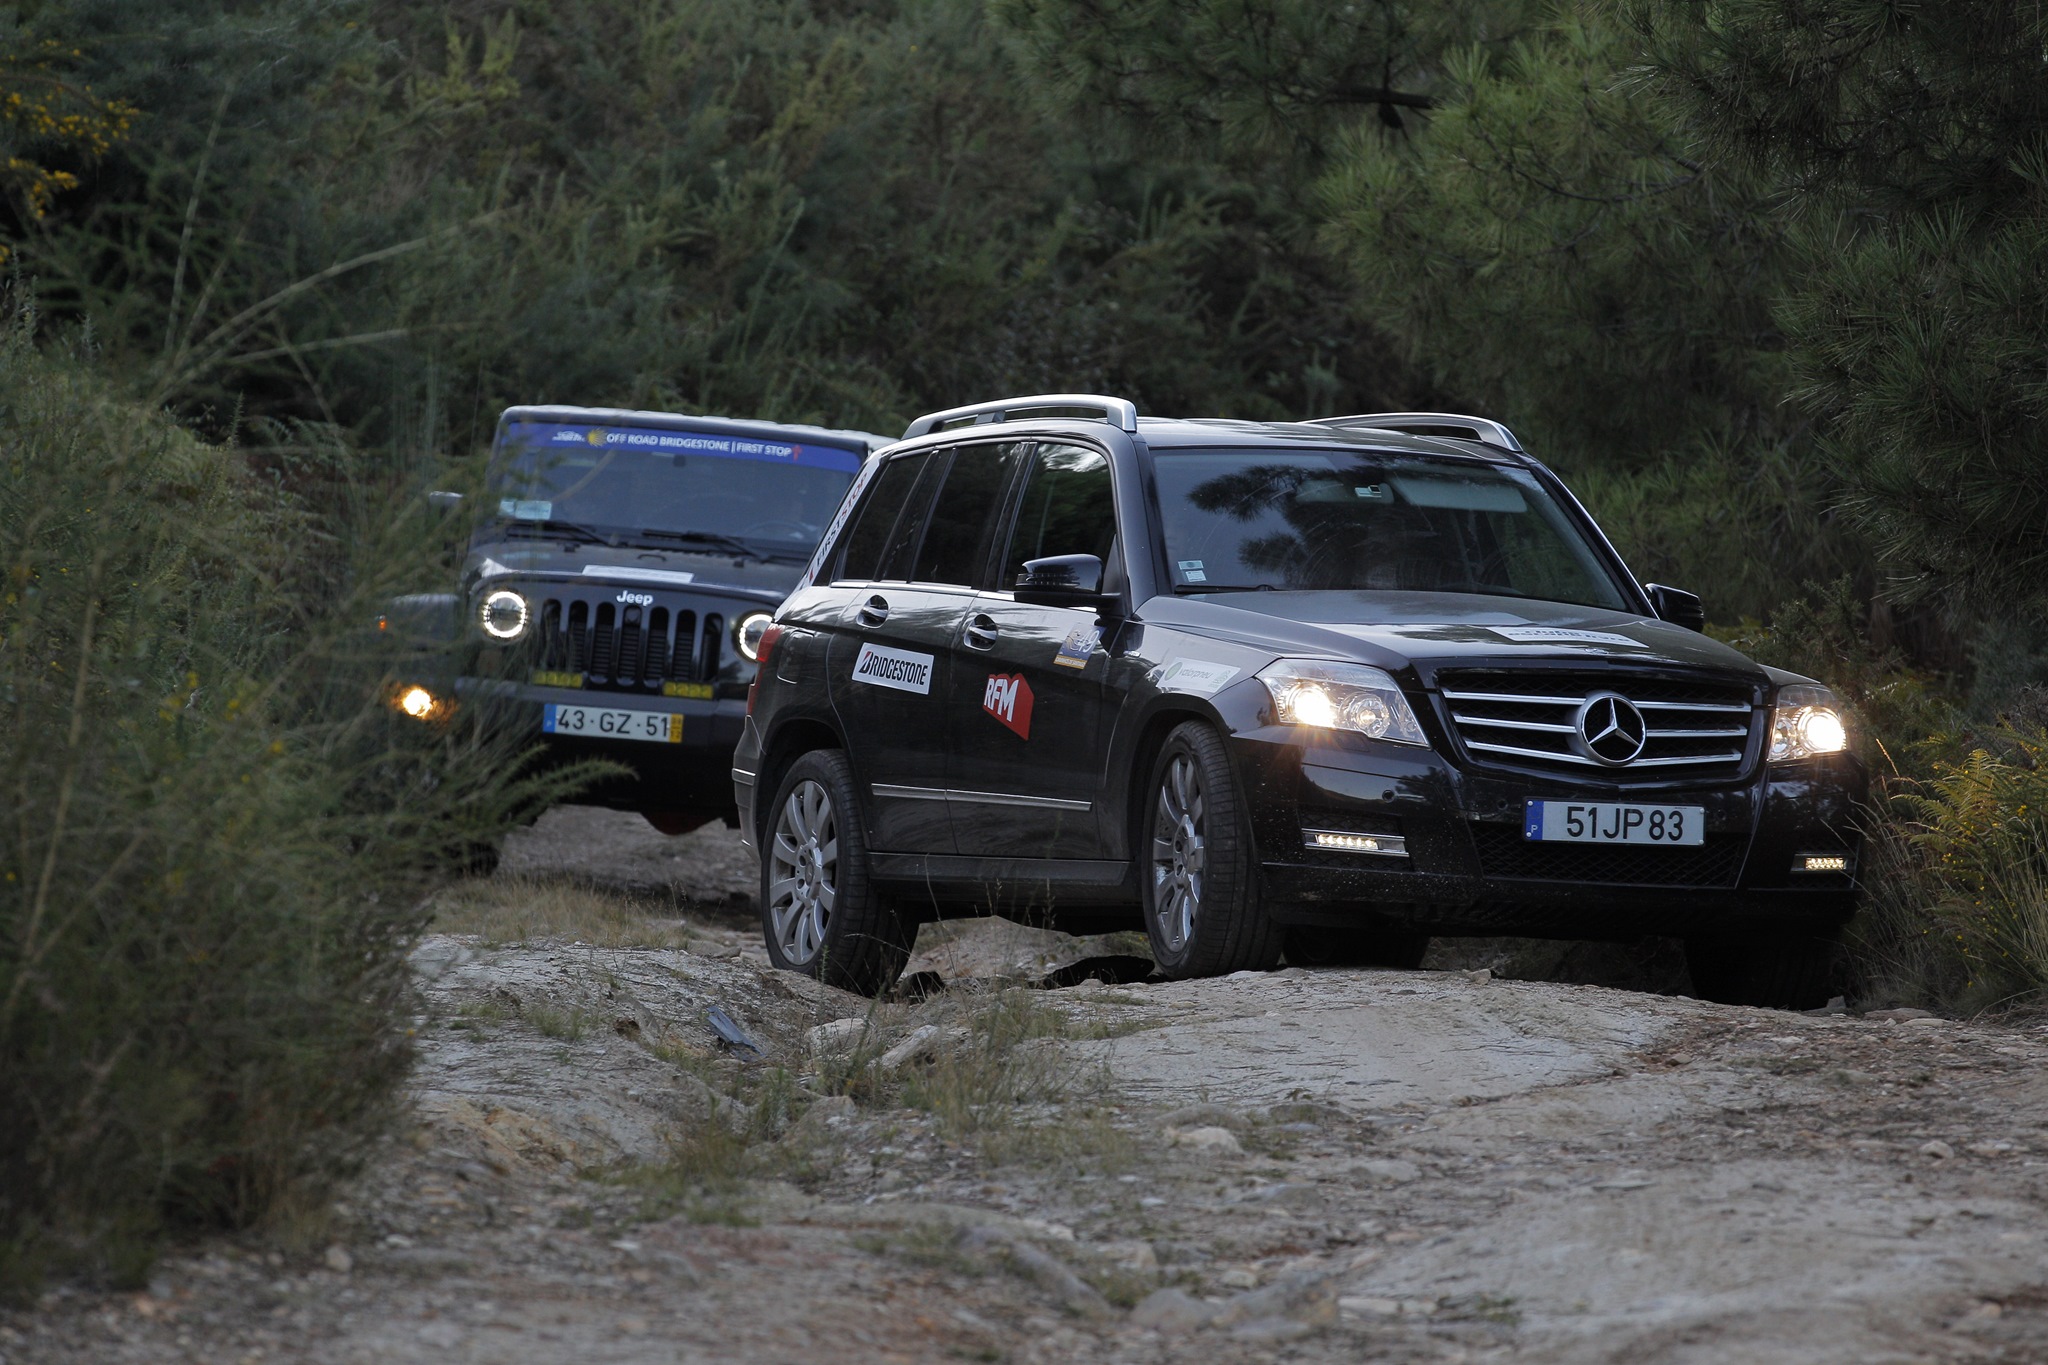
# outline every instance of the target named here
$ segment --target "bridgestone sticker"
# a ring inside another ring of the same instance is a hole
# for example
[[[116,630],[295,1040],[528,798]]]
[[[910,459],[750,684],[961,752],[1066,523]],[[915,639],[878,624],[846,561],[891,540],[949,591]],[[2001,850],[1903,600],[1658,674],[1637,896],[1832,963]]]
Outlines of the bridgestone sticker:
[[[1178,659],[1166,665],[1159,678],[1157,685],[1161,691],[1173,690],[1211,696],[1241,672],[1238,668],[1210,662]]]
[[[1491,626],[1486,629],[1511,642],[1535,644],[1556,643],[1591,643],[1643,649],[1649,648],[1637,640],[1617,634],[1564,628],[1528,626],[1520,627]]]
[[[852,677],[854,682],[890,688],[925,695],[929,695],[934,657],[930,655],[896,650],[863,643],[855,662]]]

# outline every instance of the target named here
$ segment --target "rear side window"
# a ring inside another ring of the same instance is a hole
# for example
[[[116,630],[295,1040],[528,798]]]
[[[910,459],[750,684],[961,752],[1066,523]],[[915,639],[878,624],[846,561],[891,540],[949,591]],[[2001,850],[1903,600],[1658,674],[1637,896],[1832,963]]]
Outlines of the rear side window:
[[[978,443],[955,450],[911,576],[914,581],[979,586],[994,540],[1007,486],[1025,447],[1017,443]]]
[[[1056,555],[1093,554],[1109,565],[1115,533],[1115,519],[1110,466],[1102,453],[1082,447],[1058,445],[1036,445],[1009,549],[1003,561],[1001,585],[1006,588],[1014,582],[1026,561]]]
[[[907,538],[913,543],[923,524],[922,511],[928,499],[916,497],[920,478],[932,461],[932,452],[922,452],[888,461],[876,477],[863,503],[846,526],[834,578],[840,580],[869,580],[881,578],[891,561],[903,558],[899,552]]]

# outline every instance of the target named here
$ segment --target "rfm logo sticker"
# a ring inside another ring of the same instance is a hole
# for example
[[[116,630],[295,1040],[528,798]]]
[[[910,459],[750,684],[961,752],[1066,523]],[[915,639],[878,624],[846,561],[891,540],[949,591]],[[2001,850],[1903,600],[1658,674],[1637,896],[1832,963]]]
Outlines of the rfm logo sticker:
[[[1022,738],[1028,740],[1033,706],[1033,694],[1023,674],[1013,675],[991,675],[987,680],[983,705],[985,711]]]

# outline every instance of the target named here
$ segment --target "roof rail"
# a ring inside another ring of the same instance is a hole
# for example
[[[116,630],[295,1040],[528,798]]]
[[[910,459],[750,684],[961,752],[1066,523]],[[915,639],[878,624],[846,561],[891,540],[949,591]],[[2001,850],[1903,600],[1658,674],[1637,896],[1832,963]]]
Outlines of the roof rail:
[[[1527,453],[1515,434],[1503,424],[1487,419],[1465,415],[1442,413],[1388,413],[1357,415],[1314,419],[1308,424],[1347,428],[1366,428],[1396,431],[1404,434],[1476,441],[1519,454]]]
[[[995,423],[1021,418],[1027,414],[1055,409],[1092,409],[1101,412],[1103,420],[1112,422],[1125,431],[1135,433],[1137,429],[1137,410],[1133,403],[1123,398],[1083,394],[1062,394],[1021,397],[955,408],[922,416],[912,422],[904,435],[907,440],[953,425],[970,421],[976,425]]]

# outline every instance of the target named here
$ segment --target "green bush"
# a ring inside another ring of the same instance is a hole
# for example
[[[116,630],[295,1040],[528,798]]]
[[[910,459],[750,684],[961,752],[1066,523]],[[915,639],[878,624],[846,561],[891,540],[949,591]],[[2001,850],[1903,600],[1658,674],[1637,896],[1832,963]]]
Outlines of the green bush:
[[[337,498],[350,484],[340,448],[284,474],[258,472],[234,451],[200,443],[154,412],[114,400],[87,360],[37,352],[24,321],[0,345],[0,544],[0,906],[0,1294],[21,1296],[51,1269],[135,1281],[164,1233],[180,1226],[238,1226],[316,1206],[322,1183],[347,1169],[389,1114],[409,1056],[407,950],[420,925],[420,894],[450,860],[545,794],[464,710],[433,726],[402,717],[387,702],[404,661],[367,625],[388,592],[412,585],[432,544],[419,516],[371,516],[375,500]]]

